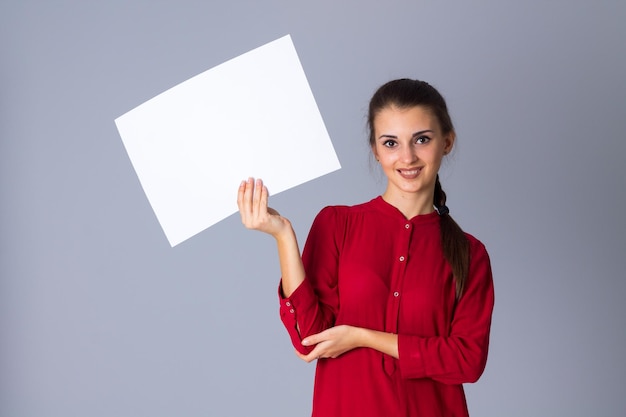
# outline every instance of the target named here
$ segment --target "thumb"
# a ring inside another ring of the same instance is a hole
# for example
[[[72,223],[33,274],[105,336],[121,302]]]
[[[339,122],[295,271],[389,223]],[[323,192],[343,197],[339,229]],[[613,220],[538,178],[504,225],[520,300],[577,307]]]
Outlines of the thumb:
[[[269,214],[273,215],[280,216],[279,212],[276,210],[270,207],[267,208]]]
[[[315,351],[315,350],[310,353],[306,355],[303,354],[296,350],[295,351],[296,355],[302,360],[308,363],[312,362],[317,359],[318,359],[318,355]]]

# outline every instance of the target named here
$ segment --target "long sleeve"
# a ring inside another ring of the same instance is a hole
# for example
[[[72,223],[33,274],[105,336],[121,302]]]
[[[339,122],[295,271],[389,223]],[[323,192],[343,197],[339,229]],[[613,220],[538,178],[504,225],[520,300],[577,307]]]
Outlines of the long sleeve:
[[[401,373],[404,378],[429,378],[447,384],[457,384],[476,381],[484,370],[487,358],[491,318],[494,302],[494,293],[491,266],[488,255],[483,245],[475,239],[470,238],[470,268],[465,292],[459,300],[447,335],[426,337],[398,334],[399,361]]]
[[[337,278],[338,260],[341,241],[341,228],[337,227],[338,207],[327,207],[318,214],[314,221],[306,241],[302,256],[306,278],[288,299],[284,297],[279,286],[280,310],[280,317],[288,332],[295,348],[303,354],[309,353],[314,347],[306,347],[301,344],[301,340],[306,336],[320,332],[334,325],[339,303],[337,285]]]

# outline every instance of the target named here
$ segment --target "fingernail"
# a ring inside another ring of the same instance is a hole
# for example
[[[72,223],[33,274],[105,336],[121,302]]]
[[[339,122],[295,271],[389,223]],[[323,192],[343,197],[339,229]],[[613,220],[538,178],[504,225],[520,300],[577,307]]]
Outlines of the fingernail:
[[[309,345],[309,341],[305,339],[305,340],[302,341],[302,345],[306,346]]]

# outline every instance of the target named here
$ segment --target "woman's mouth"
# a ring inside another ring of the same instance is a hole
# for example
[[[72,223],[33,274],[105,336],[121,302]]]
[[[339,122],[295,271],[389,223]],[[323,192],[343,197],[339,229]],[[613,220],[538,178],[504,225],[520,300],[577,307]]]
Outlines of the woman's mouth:
[[[416,178],[419,174],[421,170],[421,168],[415,168],[413,169],[399,169],[397,170],[398,172],[403,178],[408,179],[412,179]]]

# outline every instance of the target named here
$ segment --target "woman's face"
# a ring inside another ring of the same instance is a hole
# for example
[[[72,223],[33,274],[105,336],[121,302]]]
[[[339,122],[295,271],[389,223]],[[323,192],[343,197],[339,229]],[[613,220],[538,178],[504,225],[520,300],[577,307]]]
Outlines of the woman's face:
[[[437,119],[429,109],[419,106],[407,108],[401,108],[390,106],[381,110],[374,118],[374,136],[375,142],[372,147],[372,151],[379,162],[388,180],[387,190],[385,196],[391,198],[408,198],[412,195],[422,197],[432,197],[437,176],[443,156],[451,151],[455,137],[454,133],[443,135]]]

